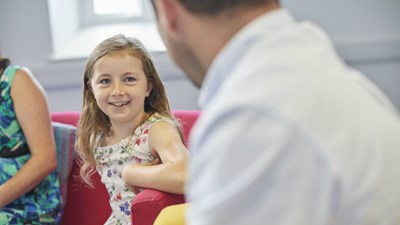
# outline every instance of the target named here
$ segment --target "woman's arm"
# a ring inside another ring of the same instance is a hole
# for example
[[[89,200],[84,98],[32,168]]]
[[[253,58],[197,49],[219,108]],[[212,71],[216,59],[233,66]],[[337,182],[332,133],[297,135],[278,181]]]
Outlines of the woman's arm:
[[[176,194],[183,194],[186,177],[189,153],[188,151],[182,142],[178,133],[174,125],[168,122],[161,121],[153,125],[154,126],[150,129],[149,138],[149,146],[152,153],[158,155],[161,160],[161,164],[150,166],[145,166],[130,164],[124,167],[122,174],[124,180],[127,185],[135,187],[150,188]]]
[[[0,208],[6,205],[31,190],[36,186],[52,171],[56,168],[57,162],[55,146],[49,111],[47,101],[44,90],[38,82],[27,69],[20,69],[15,76],[11,90],[11,96],[13,100],[16,116],[25,135],[32,156],[16,175],[0,186]]]

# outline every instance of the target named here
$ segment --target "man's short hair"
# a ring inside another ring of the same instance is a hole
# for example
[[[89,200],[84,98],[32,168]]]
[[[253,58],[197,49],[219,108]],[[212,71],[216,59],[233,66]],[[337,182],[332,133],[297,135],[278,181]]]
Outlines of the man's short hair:
[[[222,11],[236,8],[241,7],[245,8],[246,7],[257,7],[262,5],[271,4],[279,4],[279,0],[179,0],[181,4],[187,8],[190,11],[194,13],[205,14],[211,14],[209,15],[217,14]]]

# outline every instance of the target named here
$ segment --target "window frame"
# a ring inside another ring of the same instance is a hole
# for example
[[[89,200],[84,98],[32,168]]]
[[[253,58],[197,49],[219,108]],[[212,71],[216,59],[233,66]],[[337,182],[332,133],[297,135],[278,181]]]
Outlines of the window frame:
[[[80,25],[82,28],[95,26],[102,25],[117,24],[126,23],[149,22],[153,21],[154,11],[150,8],[151,2],[147,0],[136,0],[141,2],[143,14],[140,16],[136,16],[123,13],[119,14],[112,14],[98,15],[94,12],[93,1],[95,0],[77,0],[78,7],[79,13],[79,17]]]
[[[143,5],[145,16],[140,19],[134,19],[130,18],[128,22],[111,20],[105,22],[101,20],[97,23],[83,25],[80,16],[82,8],[89,0],[47,0],[49,13],[51,38],[52,44],[52,54],[48,57],[53,61],[81,59],[87,58],[96,45],[107,38],[117,34],[123,34],[127,36],[132,36],[138,38],[146,47],[151,52],[165,52],[166,48],[158,32],[155,15],[149,0],[140,0],[148,2]]]

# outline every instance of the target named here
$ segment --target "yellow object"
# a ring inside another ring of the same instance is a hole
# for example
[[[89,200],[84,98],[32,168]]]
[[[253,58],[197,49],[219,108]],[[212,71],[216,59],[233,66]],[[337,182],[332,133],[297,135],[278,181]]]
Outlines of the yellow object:
[[[184,225],[185,223],[185,216],[186,210],[188,203],[182,203],[184,204],[180,204],[169,206],[163,209],[157,217],[153,225]]]

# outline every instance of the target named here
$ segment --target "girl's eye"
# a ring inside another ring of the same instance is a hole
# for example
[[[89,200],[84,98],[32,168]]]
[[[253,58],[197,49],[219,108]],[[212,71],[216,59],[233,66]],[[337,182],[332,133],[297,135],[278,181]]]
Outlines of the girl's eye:
[[[101,84],[108,84],[112,82],[108,79],[103,79],[98,82]]]
[[[126,77],[125,80],[125,82],[133,82],[137,80],[133,77]]]

